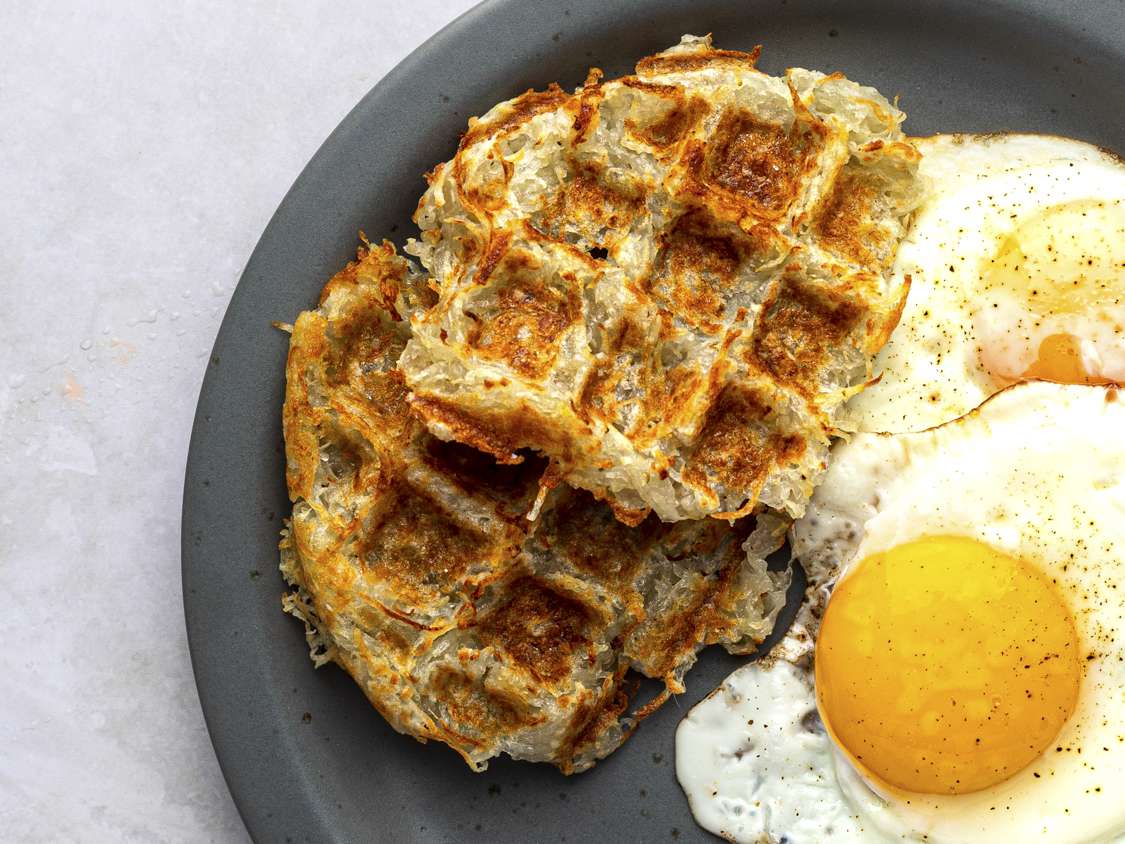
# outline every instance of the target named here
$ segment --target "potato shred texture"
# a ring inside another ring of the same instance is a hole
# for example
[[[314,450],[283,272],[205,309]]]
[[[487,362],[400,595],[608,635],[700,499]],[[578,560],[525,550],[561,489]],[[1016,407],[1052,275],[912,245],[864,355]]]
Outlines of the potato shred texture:
[[[388,245],[361,247],[359,259],[329,281],[317,309],[301,314],[294,325],[288,360],[284,426],[292,517],[281,542],[281,570],[293,589],[284,599],[285,608],[304,621],[313,660],[342,665],[392,727],[419,739],[444,741],[478,771],[500,752],[525,760],[551,762],[567,773],[584,770],[619,746],[642,718],[676,691],[701,646],[720,642],[733,652],[748,652],[766,636],[783,601],[788,576],[768,572],[761,558],[778,543],[779,532],[769,518],[665,524],[653,517],[630,529],[588,493],[560,485],[539,502],[544,459],[529,455],[519,464],[499,465],[490,455],[433,437],[409,410],[407,385],[396,363],[411,337],[410,318],[435,305],[426,278]],[[662,680],[666,690],[648,704],[630,712],[635,672]],[[539,501],[538,519],[526,518]]]
[[[917,151],[902,138],[902,113],[878,92],[833,75],[792,68],[782,79],[756,70],[756,54],[713,49],[709,39],[686,36],[679,46],[640,61],[634,75],[607,82],[596,69],[574,94],[553,86],[500,104],[470,124],[453,159],[433,169],[415,217],[423,235],[407,246],[434,278],[438,302],[414,316],[412,336],[400,361],[415,411],[438,438],[465,443],[513,465],[527,448],[550,459],[547,485],[564,481],[610,503],[620,520],[637,525],[652,511],[663,521],[746,515],[762,504],[799,517],[824,466],[837,408],[870,378],[872,359],[896,324],[907,290],[889,281],[890,266],[920,192]]]

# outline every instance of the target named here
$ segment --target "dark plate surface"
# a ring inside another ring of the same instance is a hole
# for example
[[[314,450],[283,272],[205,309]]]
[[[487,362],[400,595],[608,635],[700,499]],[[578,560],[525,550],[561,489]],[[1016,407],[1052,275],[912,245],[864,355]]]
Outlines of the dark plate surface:
[[[476,776],[444,745],[421,745],[390,730],[342,670],[312,668],[298,623],[280,613],[277,532],[287,511],[280,426],[287,336],[270,327],[313,305],[323,282],[353,254],[357,230],[402,242],[414,229],[409,217],[424,186],[420,174],[451,155],[467,117],[530,87],[579,85],[589,64],[616,75],[629,71],[635,60],[676,42],[682,33],[714,33],[719,47],[742,48],[765,44],[761,67],[774,74],[792,65],[839,71],[901,99],[910,133],[1016,130],[1064,134],[1125,151],[1125,121],[1119,108],[1125,85],[1125,9],[1120,2],[901,2],[876,0],[837,3],[820,0],[649,0],[491,0],[462,17],[416,51],[369,93],[328,139],[294,185],[261,238],[229,305],[202,389],[186,473],[182,536],[185,609],[195,673],[209,729],[231,791],[250,831],[259,841],[657,841],[709,839],[695,825],[673,774],[673,738],[678,719],[740,662],[712,648],[688,676],[688,691],[649,719],[623,748],[586,774],[566,779],[552,768],[500,760]]]

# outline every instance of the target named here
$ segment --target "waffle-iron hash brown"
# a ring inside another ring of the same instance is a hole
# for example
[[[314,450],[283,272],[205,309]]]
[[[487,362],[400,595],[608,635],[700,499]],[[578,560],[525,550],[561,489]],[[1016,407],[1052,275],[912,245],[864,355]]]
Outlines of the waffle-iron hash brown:
[[[553,762],[565,772],[581,771],[618,747],[641,718],[676,690],[702,645],[722,642],[731,652],[747,652],[766,635],[783,600],[787,578],[767,571],[760,558],[773,547],[777,533],[748,518],[732,525],[713,520],[666,525],[652,518],[631,529],[587,493],[559,487],[549,494],[534,522],[525,517],[537,499],[543,461],[533,457],[518,465],[498,465],[489,455],[432,437],[409,411],[404,378],[394,365],[410,336],[409,315],[434,303],[424,279],[385,244],[360,249],[360,257],[326,285],[317,310],[301,314],[293,329],[288,363],[284,425],[292,521],[282,539],[282,571],[295,590],[285,597],[285,609],[304,620],[314,662],[341,664],[395,729],[418,738],[445,741],[477,770],[502,751],[520,759]],[[630,713],[631,669],[664,681],[667,691],[651,705]]]
[[[759,502],[799,517],[824,466],[836,408],[870,378],[870,362],[896,324],[907,290],[889,282],[889,267],[919,193],[916,150],[902,139],[901,112],[876,91],[836,76],[796,69],[777,79],[755,69],[756,54],[713,49],[709,40],[686,36],[680,45],[638,63],[635,75],[604,83],[597,69],[573,95],[555,86],[501,104],[470,124],[453,159],[435,168],[415,216],[423,237],[409,246],[439,284],[439,302],[419,317],[400,365],[413,393],[412,406],[438,437],[470,444],[510,464],[527,448],[551,458],[551,474],[610,502],[621,520],[635,524],[653,510],[663,521],[748,514]]]

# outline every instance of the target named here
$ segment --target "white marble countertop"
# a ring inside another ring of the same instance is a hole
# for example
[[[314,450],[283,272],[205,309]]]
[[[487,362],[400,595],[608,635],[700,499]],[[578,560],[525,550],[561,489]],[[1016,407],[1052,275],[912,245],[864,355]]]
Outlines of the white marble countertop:
[[[192,418],[209,351],[230,294],[268,218],[315,149],[362,95],[411,50],[469,6],[473,0],[265,0],[135,3],[62,0],[51,4],[5,3],[0,6],[0,286],[14,307],[0,343],[0,575],[6,583],[4,639],[0,659],[0,837],[5,841],[243,841],[248,838],[226,788],[206,733],[190,667],[181,603],[179,533],[183,473]]]

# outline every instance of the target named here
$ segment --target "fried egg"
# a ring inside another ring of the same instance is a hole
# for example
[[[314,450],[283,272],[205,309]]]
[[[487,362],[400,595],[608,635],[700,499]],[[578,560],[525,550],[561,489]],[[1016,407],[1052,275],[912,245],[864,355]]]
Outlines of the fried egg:
[[[897,432],[935,426],[964,414],[1006,385],[1031,377],[1066,383],[1125,383],[1125,162],[1115,155],[1080,141],[1044,135],[943,135],[915,142],[923,157],[920,170],[931,188],[898,252],[894,269],[896,280],[911,279],[910,294],[898,327],[874,364],[881,378],[848,404],[852,422],[858,430]]]
[[[1125,840],[1125,808],[1116,791],[1125,779],[1125,606],[1125,396],[1116,387],[1027,382],[1006,388],[974,412],[919,434],[859,434],[840,445],[806,517],[794,524],[790,540],[813,585],[812,601],[772,662],[751,664],[739,670],[682,722],[677,733],[677,774],[700,824],[734,841],[1083,842]]]

